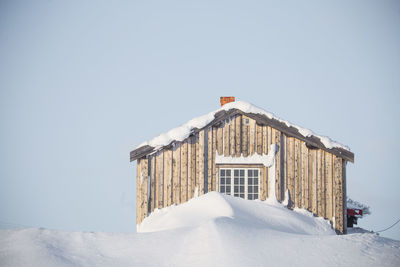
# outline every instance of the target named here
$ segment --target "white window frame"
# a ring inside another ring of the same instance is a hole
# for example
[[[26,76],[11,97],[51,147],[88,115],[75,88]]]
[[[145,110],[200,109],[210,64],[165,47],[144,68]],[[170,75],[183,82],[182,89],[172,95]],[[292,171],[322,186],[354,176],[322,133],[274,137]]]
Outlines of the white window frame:
[[[230,168],[221,167],[218,171],[218,192],[221,192],[221,170],[230,170],[231,172],[230,196],[234,196],[234,171],[237,170],[244,170],[245,172],[244,178],[245,182],[244,184],[245,190],[244,195],[244,199],[248,199],[248,170],[257,170],[258,172],[258,185],[257,183],[258,189],[258,193],[257,191],[258,197],[255,199],[260,199],[260,180],[261,172],[259,168],[239,168],[241,167]],[[226,194],[225,192],[222,194]],[[223,185],[226,186],[226,184]]]

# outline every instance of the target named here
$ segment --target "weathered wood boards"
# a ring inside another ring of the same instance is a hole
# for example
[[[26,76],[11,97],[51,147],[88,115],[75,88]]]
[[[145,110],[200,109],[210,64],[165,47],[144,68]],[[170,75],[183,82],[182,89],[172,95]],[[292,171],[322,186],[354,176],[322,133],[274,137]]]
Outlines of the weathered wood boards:
[[[198,149],[199,153],[198,160],[199,161],[198,168],[198,191],[199,195],[205,194],[204,193],[204,171],[205,153],[205,149],[204,144],[205,140],[205,131],[203,130],[199,132],[199,144]]]
[[[184,142],[183,142],[181,146],[180,165],[180,192],[181,199],[180,200],[182,203],[187,201],[188,199],[188,142],[186,141]]]
[[[172,158],[173,156],[172,163],[172,203],[175,204],[180,204],[180,173],[181,151],[181,145],[178,145],[178,144],[173,147],[172,152]]]
[[[295,194],[295,182],[294,171],[295,167],[294,160],[294,138],[290,137],[288,138],[287,139],[287,182],[289,193],[289,199],[290,199],[292,203],[295,199],[294,192]]]
[[[155,160],[155,156],[151,156],[150,159],[150,166],[151,164],[150,171],[150,191],[151,189],[150,198],[150,212],[153,212],[156,207],[156,186],[155,179],[156,171]]]
[[[333,166],[334,174],[333,176],[334,180],[334,189],[335,195],[334,193],[335,211],[335,223],[334,227],[337,232],[342,233],[346,233],[345,223],[344,220],[345,209],[344,201],[345,201],[343,193],[344,189],[343,177],[342,168],[343,166],[342,159],[338,157],[334,156],[334,168]]]
[[[139,158],[137,161],[137,174],[136,193],[137,197],[136,202],[136,223],[139,224],[141,223],[141,212],[142,214],[141,205],[141,196],[142,198],[141,191],[141,166],[140,168],[141,161]]]
[[[163,175],[164,181],[163,180],[164,185],[163,202],[163,207],[170,206],[172,203],[172,174],[173,176],[172,169],[173,154],[171,149],[165,149],[164,154],[164,162],[163,166],[164,176]]]
[[[148,210],[148,159],[143,159],[140,164],[141,170],[141,178],[140,176],[141,184],[140,188],[141,192],[141,203],[140,207],[141,213],[141,222],[146,216],[147,218]]]
[[[300,177],[301,173],[301,147],[300,140],[296,139],[294,139],[294,205],[297,207],[301,207],[301,199],[302,195],[301,192],[302,188],[300,183],[301,179]]]
[[[212,191],[218,190],[218,171],[215,163],[217,155],[229,157],[244,157],[256,154],[268,154],[271,148],[271,144],[276,144],[278,148],[275,160],[275,173],[274,177],[269,177],[269,169],[264,166],[257,166],[260,171],[260,185],[259,198],[263,200],[267,199],[269,191],[268,187],[269,179],[275,179],[277,200],[283,201],[286,189],[288,189],[291,202],[290,208],[297,207],[306,209],[318,216],[324,217],[335,223],[334,227],[338,233],[346,232],[345,215],[345,183],[345,160],[326,151],[310,146],[295,137],[287,135],[267,125],[258,125],[255,120],[244,115],[236,115],[222,121],[217,125],[206,128],[197,132],[183,141],[173,143],[169,146],[148,156],[138,159],[137,170],[137,223],[141,222],[148,214],[156,209],[185,202],[194,197],[196,188],[199,195]]]
[[[302,198],[302,203],[301,207],[305,209],[310,209],[309,200],[310,199],[309,192],[309,173],[308,169],[309,165],[308,163],[309,159],[308,155],[309,155],[308,149],[305,143],[302,142],[301,147],[301,180],[302,188],[301,192]]]
[[[155,177],[156,195],[156,207],[159,209],[164,207],[164,173],[163,169],[164,159],[164,151],[162,150],[156,153],[156,173]]]

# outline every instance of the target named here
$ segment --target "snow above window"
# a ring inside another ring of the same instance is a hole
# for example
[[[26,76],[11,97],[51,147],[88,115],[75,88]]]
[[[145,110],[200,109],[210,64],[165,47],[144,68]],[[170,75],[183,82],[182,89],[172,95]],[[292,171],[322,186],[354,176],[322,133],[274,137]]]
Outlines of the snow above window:
[[[148,145],[157,149],[167,145],[174,141],[182,141],[188,137],[194,128],[200,129],[204,127],[214,119],[214,115],[218,112],[223,110],[227,111],[232,109],[236,109],[240,110],[245,113],[251,113],[264,115],[271,119],[277,120],[283,123],[289,127],[291,126],[298,129],[299,133],[305,137],[315,136],[319,138],[326,148],[341,148],[350,151],[349,147],[348,147],[330,139],[329,137],[317,135],[310,130],[293,124],[287,121],[281,119],[277,117],[273,114],[262,109],[254,105],[244,101],[237,101],[226,104],[219,109],[202,116],[195,118],[180,126],[158,136],[149,141],[140,144],[137,148]]]
[[[272,153],[267,154],[269,155],[263,154],[262,155],[256,154],[245,157],[242,155],[239,157],[235,157],[231,156],[227,157],[222,155],[216,155],[215,162],[217,164],[259,164],[263,165],[267,167],[271,166],[273,162],[273,157]]]
[[[269,170],[269,177],[275,177],[275,158],[278,148],[276,144],[271,144],[269,153],[267,155],[263,154],[263,155],[256,154],[246,157],[241,156],[239,157],[228,157],[216,155],[216,164],[261,164],[267,167],[269,167],[268,172]],[[269,196],[266,201],[270,204],[277,204],[278,202],[276,197],[275,186],[275,179],[269,179]]]

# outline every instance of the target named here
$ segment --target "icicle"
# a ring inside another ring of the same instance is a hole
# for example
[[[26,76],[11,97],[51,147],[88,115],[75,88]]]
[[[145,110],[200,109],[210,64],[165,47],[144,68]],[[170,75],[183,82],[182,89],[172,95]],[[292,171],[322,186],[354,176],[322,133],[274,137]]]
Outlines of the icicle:
[[[289,204],[289,190],[288,188],[285,192],[285,197],[283,202],[282,203],[283,205],[287,207]]]
[[[269,169],[269,196],[266,202],[274,205],[279,203],[277,200],[276,196],[275,187],[275,161],[277,150],[277,145],[275,144],[271,144],[271,152],[269,153],[272,153],[272,163]]]

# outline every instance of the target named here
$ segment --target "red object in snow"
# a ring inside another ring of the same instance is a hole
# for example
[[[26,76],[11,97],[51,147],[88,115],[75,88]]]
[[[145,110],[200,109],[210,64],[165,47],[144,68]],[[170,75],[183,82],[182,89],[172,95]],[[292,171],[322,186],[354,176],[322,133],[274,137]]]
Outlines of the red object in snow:
[[[363,210],[361,209],[347,209],[347,215],[350,216],[359,217],[359,218],[363,216]]]

